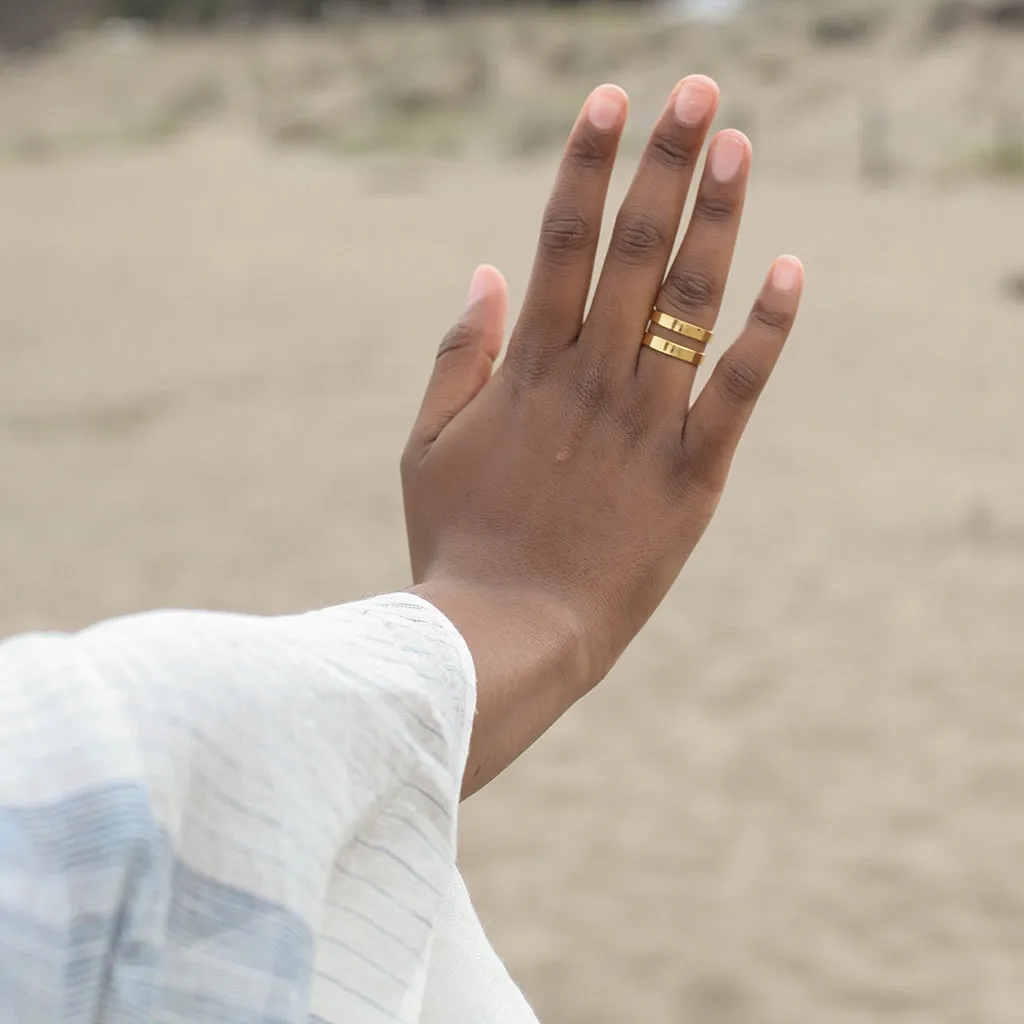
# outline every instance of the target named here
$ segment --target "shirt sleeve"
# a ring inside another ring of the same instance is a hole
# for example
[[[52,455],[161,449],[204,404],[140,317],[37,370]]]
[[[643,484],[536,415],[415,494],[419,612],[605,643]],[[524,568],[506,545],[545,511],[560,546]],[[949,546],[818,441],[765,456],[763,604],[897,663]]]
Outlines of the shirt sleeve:
[[[476,913],[461,875],[456,872],[437,918],[421,1024],[538,1024],[534,1012],[493,948]]]
[[[110,622],[73,636],[30,636],[0,643],[0,1020],[139,1022],[238,1023],[419,1021],[436,918],[453,878],[458,804],[475,702],[475,679],[470,654],[455,628],[432,606],[410,595],[394,595],[301,616],[271,619],[209,613],[161,612]]]

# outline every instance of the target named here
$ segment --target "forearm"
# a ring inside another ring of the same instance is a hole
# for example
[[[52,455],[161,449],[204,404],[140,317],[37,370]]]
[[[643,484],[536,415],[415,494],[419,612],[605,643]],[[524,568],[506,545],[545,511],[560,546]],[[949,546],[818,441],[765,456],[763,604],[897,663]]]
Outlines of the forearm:
[[[430,602],[454,624],[465,640],[473,656],[477,677],[477,705],[462,793],[463,800],[490,782],[551,727],[596,681],[594,669],[585,657],[580,624],[561,602],[502,588],[436,581],[416,586],[410,591]]]

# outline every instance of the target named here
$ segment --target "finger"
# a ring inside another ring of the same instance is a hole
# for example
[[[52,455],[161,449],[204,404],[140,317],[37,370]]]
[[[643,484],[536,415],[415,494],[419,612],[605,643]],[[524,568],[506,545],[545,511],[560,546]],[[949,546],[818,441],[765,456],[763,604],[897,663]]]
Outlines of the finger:
[[[677,256],[657,295],[656,306],[664,313],[712,331],[718,319],[738,237],[749,172],[751,150],[749,140],[739,131],[727,130],[716,136],[712,143],[690,223]],[[653,397],[665,399],[666,407],[685,417],[696,368],[680,360],[666,360],[664,356],[647,348],[641,348],[638,360],[638,376]],[[655,332],[700,351],[702,344],[676,338],[658,327]]]
[[[798,309],[804,278],[803,268],[795,257],[786,256],[775,262],[743,332],[738,340],[721,358],[686,419],[683,434],[683,461],[693,481],[717,493],[724,487],[733,456],[758,398],[778,359],[791,330]]]
[[[596,350],[606,348],[602,356],[634,366],[644,326],[667,267],[698,158],[718,104],[718,86],[707,76],[695,75],[681,81],[655,127],[618,216],[581,343]]]
[[[472,400],[488,381],[503,341],[508,302],[508,291],[505,279],[496,268],[482,264],[473,275],[467,307],[459,320],[443,339],[409,445],[425,452],[443,430]]]
[[[540,358],[572,344],[579,334],[591,283],[607,191],[629,102],[624,91],[615,85],[602,85],[589,96],[568,140],[553,190],[544,214],[536,256],[522,311],[508,351],[512,360]]]

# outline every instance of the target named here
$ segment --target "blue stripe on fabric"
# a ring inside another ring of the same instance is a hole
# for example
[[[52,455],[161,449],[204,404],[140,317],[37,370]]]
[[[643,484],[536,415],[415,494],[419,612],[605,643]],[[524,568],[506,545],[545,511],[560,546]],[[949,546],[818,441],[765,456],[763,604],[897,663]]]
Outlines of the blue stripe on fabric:
[[[303,1019],[312,977],[316,938],[311,928],[288,909],[197,872],[175,859],[167,833],[153,820],[145,787],[127,781],[86,790],[40,808],[0,808],[0,870],[9,882],[20,879],[19,885],[0,889],[0,1020],[60,1019],[69,1022],[147,1020],[165,1011],[191,1024],[292,1024]],[[190,981],[163,974],[167,948],[223,978],[224,990],[239,996],[231,1006],[213,993],[191,993],[179,987]]]
[[[158,829],[151,815],[148,795],[141,785],[134,783],[116,783],[72,795],[48,805],[28,808],[0,807],[0,865],[11,868],[29,867],[34,874],[63,874],[71,870],[89,870],[124,862],[129,853],[140,854],[158,844]]]
[[[451,821],[451,813],[445,805],[432,794],[423,788],[413,783],[407,782],[403,786],[420,794],[430,803],[442,812],[443,817],[446,822]]]
[[[390,849],[382,845],[364,840],[358,836],[353,839],[354,844],[386,857],[403,867],[407,872],[437,896],[443,899],[444,893],[439,889],[428,879],[414,868],[403,858]]]
[[[401,1021],[401,1018],[378,1002],[346,984],[340,980],[322,971],[318,971],[317,976],[332,984],[341,990],[354,997],[364,1004],[375,1010],[390,1020]]]
[[[344,904],[330,903],[329,905],[339,912],[354,917],[390,940],[407,952],[415,956],[418,965],[422,960],[422,951],[411,945],[394,932],[386,928],[371,917],[355,908]],[[323,941],[331,941],[328,937]]]
[[[366,885],[400,909],[403,910],[429,928],[432,927],[432,921],[427,917],[419,913],[402,901],[398,899],[388,890],[373,880],[352,871],[346,867],[340,866],[335,869],[339,874]],[[343,907],[344,905],[328,900],[326,905],[336,907]]]
[[[164,995],[161,1010],[161,1020],[181,1024],[297,1024],[307,1024],[309,1016],[285,1005],[287,1001],[282,1000],[282,1005],[255,1011],[239,1003],[229,1002],[216,996],[172,990]],[[135,1021],[130,1017],[124,1019]]]
[[[420,838],[430,851],[440,860],[447,863],[447,854],[438,848],[427,834],[413,822],[395,812],[383,810],[379,813],[382,818],[387,818],[399,822]]]

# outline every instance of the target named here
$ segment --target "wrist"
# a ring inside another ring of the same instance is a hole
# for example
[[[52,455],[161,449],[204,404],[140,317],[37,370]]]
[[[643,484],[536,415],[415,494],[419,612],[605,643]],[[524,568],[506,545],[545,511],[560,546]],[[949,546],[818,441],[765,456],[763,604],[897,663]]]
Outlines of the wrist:
[[[436,579],[412,587],[409,591],[430,602],[458,628],[472,655],[477,677],[477,707],[463,793],[466,797],[490,781],[548,729],[566,710],[599,680],[592,644],[580,616],[569,604],[553,596],[539,592],[464,581]]]

